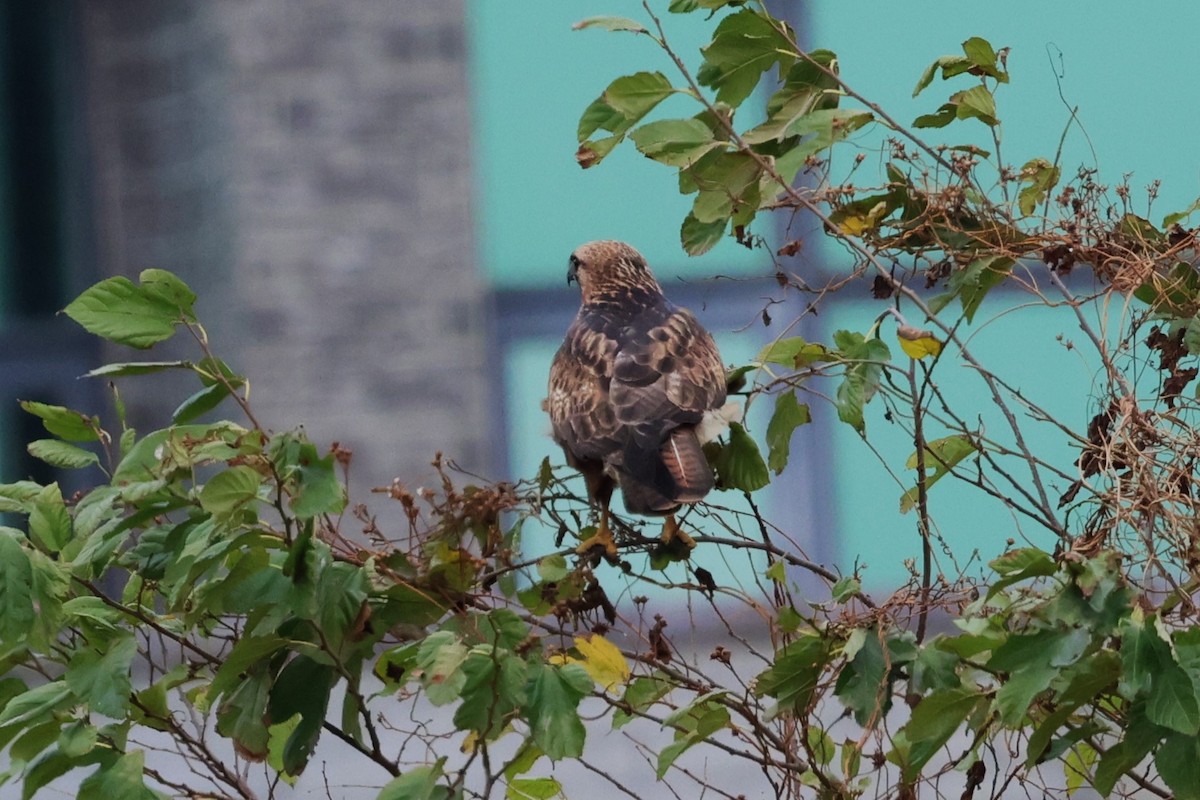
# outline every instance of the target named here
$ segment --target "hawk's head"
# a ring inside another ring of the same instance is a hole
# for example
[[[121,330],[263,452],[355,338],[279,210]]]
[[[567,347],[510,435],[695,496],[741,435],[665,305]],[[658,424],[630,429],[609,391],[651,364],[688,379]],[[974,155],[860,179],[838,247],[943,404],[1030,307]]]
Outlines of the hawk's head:
[[[575,250],[570,257],[567,277],[568,283],[579,281],[582,295],[582,301],[585,305],[595,299],[607,297],[617,297],[638,291],[660,295],[661,289],[642,255],[629,245],[619,241],[605,240],[586,243]]]

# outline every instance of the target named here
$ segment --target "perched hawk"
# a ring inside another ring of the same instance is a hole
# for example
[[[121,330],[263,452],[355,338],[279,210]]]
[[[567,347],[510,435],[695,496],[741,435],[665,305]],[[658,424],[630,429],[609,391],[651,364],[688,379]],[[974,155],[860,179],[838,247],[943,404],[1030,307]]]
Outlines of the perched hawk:
[[[609,555],[617,553],[608,524],[608,505],[615,485],[620,485],[627,511],[642,515],[668,516],[662,540],[680,539],[689,547],[695,543],[678,528],[672,515],[682,504],[699,502],[714,485],[713,474],[700,445],[719,434],[733,412],[724,407],[726,396],[724,367],[713,339],[689,311],[668,301],[641,255],[629,245],[615,241],[598,241],[582,245],[570,256],[567,281],[579,281],[582,297],[581,307],[551,365],[546,407],[552,422],[554,440],[562,446],[568,461],[584,475],[590,499],[601,511],[596,535],[579,546],[581,554],[599,546]]]

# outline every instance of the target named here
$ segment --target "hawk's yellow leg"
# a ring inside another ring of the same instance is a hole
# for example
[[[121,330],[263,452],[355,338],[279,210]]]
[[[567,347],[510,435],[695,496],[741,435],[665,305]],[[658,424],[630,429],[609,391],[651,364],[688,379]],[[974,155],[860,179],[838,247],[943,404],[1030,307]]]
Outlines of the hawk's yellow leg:
[[[604,554],[615,559],[618,551],[608,524],[609,511],[606,507],[601,510],[600,518],[595,535],[585,540],[576,548],[576,552],[581,555],[585,555],[597,547],[603,548]]]
[[[675,541],[679,541],[689,550],[695,548],[696,542],[691,537],[681,529],[673,514],[667,516],[663,528],[661,539],[664,545],[669,545]]]

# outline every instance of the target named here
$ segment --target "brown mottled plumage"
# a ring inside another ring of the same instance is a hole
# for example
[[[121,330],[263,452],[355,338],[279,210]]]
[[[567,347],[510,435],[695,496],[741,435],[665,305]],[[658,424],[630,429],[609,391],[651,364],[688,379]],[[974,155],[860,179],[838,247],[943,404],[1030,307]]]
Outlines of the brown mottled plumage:
[[[596,538],[584,543],[582,550],[601,544],[611,555],[615,551],[607,525],[607,507],[615,484],[620,484],[628,512],[644,515],[672,515],[682,504],[700,501],[714,485],[713,474],[702,451],[696,428],[706,414],[721,408],[727,397],[723,365],[714,341],[688,310],[676,306],[666,299],[642,256],[632,247],[617,241],[596,241],[581,246],[571,255],[567,282],[578,279],[582,296],[581,307],[552,363],[546,407],[552,422],[554,439],[562,446],[569,462],[584,474],[592,501],[600,507],[601,519]],[[665,538],[689,540],[669,519]]]

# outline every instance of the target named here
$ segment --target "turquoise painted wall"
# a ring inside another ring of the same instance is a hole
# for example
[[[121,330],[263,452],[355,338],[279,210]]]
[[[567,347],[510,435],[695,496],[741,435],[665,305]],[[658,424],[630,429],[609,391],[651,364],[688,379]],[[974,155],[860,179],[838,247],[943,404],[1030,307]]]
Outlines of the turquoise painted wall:
[[[1129,172],[1135,210],[1155,221],[1188,205],[1200,192],[1199,106],[1192,102],[1190,86],[1200,74],[1200,51],[1192,41],[1200,23],[1200,5],[1113,3],[970,3],[924,0],[902,4],[856,1],[796,4],[805,43],[838,51],[843,76],[863,94],[878,100],[903,123],[936,109],[949,93],[970,84],[937,81],[915,100],[911,91],[924,68],[939,55],[957,53],[966,38],[979,35],[1011,50],[1007,64],[1013,80],[997,94],[1004,161],[1019,166],[1032,157],[1053,158],[1075,106],[1081,125],[1067,132],[1061,164],[1068,176],[1080,166],[1099,167],[1101,181],[1113,185]],[[674,77],[670,63],[648,40],[626,34],[569,30],[573,21],[601,13],[646,19],[636,0],[499,2],[475,0],[469,4],[476,133],[477,215],[480,267],[498,289],[561,286],[565,256],[582,240],[612,237],[630,240],[646,253],[662,277],[699,280],[717,273],[762,271],[765,259],[728,243],[702,259],[688,259],[678,247],[678,226],[690,202],[677,194],[672,173],[624,146],[597,168],[583,172],[574,164],[575,128],[580,111],[618,74],[656,68]],[[912,515],[899,514],[899,497],[914,477],[903,466],[913,447],[875,404],[868,413],[869,449],[826,408],[816,408],[820,423],[797,432],[792,452],[819,454],[772,489],[787,492],[832,476],[824,554],[843,568],[868,563],[867,582],[882,586],[904,579],[905,562],[921,552]],[[1059,342],[1082,338],[1068,314],[1021,306],[1021,296],[989,298],[975,323],[971,343],[978,356],[1032,400],[1081,430],[1096,409],[1089,396],[1099,363]],[[973,491],[945,480],[931,493],[939,533],[961,558],[957,566],[939,553],[939,568],[950,574],[967,565],[974,547],[990,558],[1010,535],[1049,547],[1048,535]],[[526,470],[552,449],[538,404],[555,340],[531,340],[514,346],[505,367],[515,465]],[[988,433],[1006,440],[1004,420],[990,410],[985,388],[966,366],[948,362],[939,368],[939,386],[977,414]],[[833,300],[815,321],[826,338],[838,328],[867,331],[881,307],[860,294]],[[1035,449],[1070,472],[1076,452],[1053,426],[1025,421]],[[700,18],[663,14],[669,37],[694,62],[700,39]],[[929,140],[993,147],[984,125],[970,121],[929,133]],[[800,230],[831,272],[844,268],[849,257],[811,225]],[[866,131],[853,140],[869,157],[854,179],[867,181],[885,160],[880,132]],[[757,350],[756,334],[726,334],[728,355]],[[1160,198],[1148,209],[1143,187],[1160,177]],[[1055,477],[1047,487],[1054,499],[1067,483]],[[848,168],[852,154],[842,154],[834,170]]]

